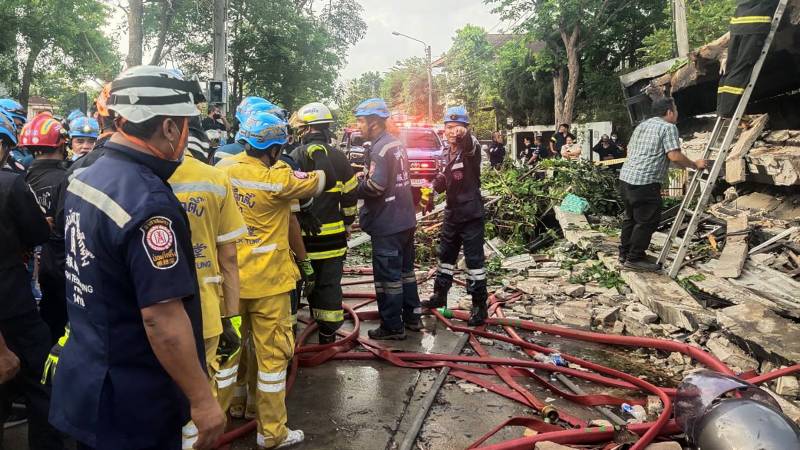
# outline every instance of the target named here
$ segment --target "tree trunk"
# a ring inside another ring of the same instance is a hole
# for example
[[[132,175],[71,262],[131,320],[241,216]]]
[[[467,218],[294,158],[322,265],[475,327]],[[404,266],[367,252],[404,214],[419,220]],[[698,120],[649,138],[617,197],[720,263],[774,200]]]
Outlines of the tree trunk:
[[[563,118],[564,104],[564,67],[559,67],[553,74],[554,102],[554,116],[556,127],[560,124],[564,122]]]
[[[578,84],[580,73],[579,47],[578,43],[580,32],[579,26],[575,25],[569,34],[563,28],[560,33],[567,59],[567,82],[566,91],[563,90],[564,86],[564,77],[563,68],[558,70],[558,76],[554,78],[554,89],[559,88],[555,93],[556,110],[555,108],[556,124],[564,123],[571,124],[574,117],[574,109],[578,88]]]
[[[19,98],[19,102],[27,109],[28,105],[30,94],[30,87],[32,80],[34,67],[37,59],[43,47],[40,43],[29,43],[30,51],[27,57],[21,82]]]
[[[165,44],[169,29],[177,12],[179,6],[177,1],[162,0],[163,7],[156,47],[153,56],[149,65],[159,65],[162,58],[162,54]]]
[[[144,39],[142,22],[144,10],[143,7],[143,0],[129,0],[128,21],[128,31],[129,35],[128,50],[128,54],[126,58],[126,66],[130,67],[142,65],[143,53],[143,39]]]

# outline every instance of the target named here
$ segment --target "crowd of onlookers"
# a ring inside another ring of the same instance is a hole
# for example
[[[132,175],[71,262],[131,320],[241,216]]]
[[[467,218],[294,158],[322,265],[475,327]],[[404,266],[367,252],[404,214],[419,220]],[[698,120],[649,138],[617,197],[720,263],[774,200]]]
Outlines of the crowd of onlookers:
[[[522,147],[518,149],[516,159],[522,164],[531,166],[544,159],[551,158],[562,158],[570,160],[576,160],[582,157],[582,147],[575,135],[571,133],[569,124],[561,124],[546,143],[544,136],[540,133],[536,133],[531,137],[523,137]],[[601,161],[624,158],[626,154],[625,146],[619,139],[615,132],[610,135],[604,134],[598,143],[592,147],[591,151],[597,155]],[[490,164],[494,168],[499,168],[505,160],[507,154],[503,132],[493,132],[491,143],[484,146],[484,151],[488,155]]]

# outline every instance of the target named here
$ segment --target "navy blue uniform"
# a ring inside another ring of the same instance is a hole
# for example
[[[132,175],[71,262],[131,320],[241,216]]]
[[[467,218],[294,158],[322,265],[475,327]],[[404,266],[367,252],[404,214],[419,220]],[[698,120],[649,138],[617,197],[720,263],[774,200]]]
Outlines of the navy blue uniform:
[[[377,298],[382,325],[386,330],[397,331],[403,330],[404,322],[417,321],[421,310],[413,264],[415,259],[414,236],[416,220],[410,182],[408,158],[402,143],[385,131],[373,143],[366,165],[370,169],[357,188],[357,196],[365,200],[360,212],[360,227],[371,236],[373,269]]]
[[[114,143],[106,143],[104,155],[70,181],[65,201],[67,298],[71,335],[62,353],[54,380],[53,401],[50,418],[54,425],[85,445],[99,449],[180,449],[182,428],[190,418],[188,400],[159,362],[150,345],[142,320],[141,309],[174,298],[181,299],[193,327],[199,364],[204,370],[201,313],[188,221],[183,209],[166,182],[179,163],[161,160]]]

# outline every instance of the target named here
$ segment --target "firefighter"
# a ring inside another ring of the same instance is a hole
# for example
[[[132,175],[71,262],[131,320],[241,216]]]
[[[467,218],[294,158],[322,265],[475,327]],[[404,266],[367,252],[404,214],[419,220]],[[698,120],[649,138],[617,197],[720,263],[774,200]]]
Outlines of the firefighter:
[[[25,260],[32,247],[47,242],[50,234],[50,228],[43,212],[30,188],[26,184],[22,176],[9,170],[0,170],[0,290],[2,297],[0,304],[0,397],[0,422],[5,422],[12,410],[12,401],[21,395],[26,400],[28,416],[28,447],[34,450],[50,450],[63,449],[63,443],[58,433],[48,422],[48,413],[50,406],[50,388],[38,382],[50,345],[50,334],[36,308],[36,302],[32,294],[29,275],[26,270]],[[7,116],[0,114],[0,167],[4,167],[11,148],[17,144],[16,127]]]
[[[4,112],[6,116],[10,118],[15,128],[15,132],[19,133],[24,125],[27,121],[27,113],[24,107],[18,101],[8,98],[0,99],[0,109]],[[16,173],[24,173],[33,160],[33,155],[22,148],[14,146],[10,149],[10,153],[7,157],[7,167]]]
[[[94,147],[100,132],[98,120],[84,116],[76,119],[69,123],[69,130],[70,146],[72,153],[71,160],[75,160],[89,153]]]
[[[328,107],[321,103],[310,103],[300,108],[297,113],[298,122],[294,124],[300,140],[300,146],[294,149],[290,156],[295,160],[302,170],[308,172],[317,168],[308,156],[313,147],[322,147],[327,153],[336,174],[336,186],[314,199],[310,210],[321,223],[321,230],[316,236],[303,232],[303,238],[308,257],[311,261],[317,280],[313,291],[308,299],[314,318],[319,326],[319,344],[329,344],[336,340],[336,332],[344,320],[342,305],[342,292],[341,283],[344,261],[347,250],[347,235],[357,212],[355,191],[357,180],[345,155],[339,149],[329,145],[331,137],[330,124],[334,122],[333,116]]]
[[[39,203],[49,220],[54,221],[61,194],[60,186],[66,177],[65,153],[66,135],[61,123],[49,115],[41,114],[36,116],[23,127],[20,137],[20,144],[33,154],[35,158],[26,175],[26,180],[33,190]],[[54,227],[48,242],[42,246],[39,268],[39,282],[42,292],[42,299],[40,303],[40,313],[51,332],[51,345],[60,337],[67,322],[65,264],[63,231]]]
[[[466,109],[462,106],[450,107],[445,114],[445,134],[449,143],[448,160],[442,173],[438,174],[434,182],[434,188],[438,193],[447,192],[444,221],[440,234],[438,270],[434,285],[434,292],[430,299],[422,304],[425,308],[447,307],[447,295],[452,283],[456,260],[462,245],[466,262],[467,272],[467,291],[472,297],[472,309],[468,324],[472,326],[483,325],[487,317],[487,295],[484,247],[484,209],[480,191],[480,168],[481,158],[480,145],[476,138],[468,131],[469,119]]]
[[[50,423],[79,442],[78,449],[181,449],[182,430],[190,418],[199,431],[195,449],[210,449],[224,428],[225,418],[209,386],[205,366],[201,309],[188,218],[167,182],[180,163],[186,147],[189,117],[200,115],[194,103],[204,100],[199,83],[184,81],[178,72],[153,66],[135,66],[121,73],[111,86],[108,107],[116,113],[117,131],[106,143],[104,156],[70,180],[65,201],[67,290],[70,335],[62,351],[53,380],[53,399],[50,412]]]
[[[738,0],[736,10],[730,22],[730,32],[731,36],[725,73],[719,81],[717,107],[718,116],[729,118],[733,116],[752,74],[753,66],[758,59],[763,49],[765,39],[770,30],[772,19],[780,0]]]
[[[237,244],[241,289],[240,308],[243,326],[249,329],[255,351],[257,370],[256,408],[258,423],[257,445],[264,448],[285,447],[304,441],[303,431],[288,429],[285,401],[285,391],[288,363],[294,352],[294,337],[289,292],[294,290],[300,275],[289,247],[289,228],[292,201],[316,196],[335,186],[336,179],[324,147],[309,147],[309,158],[313,159],[316,167],[324,168],[310,173],[295,171],[279,158],[288,136],[286,123],[274,115],[261,112],[249,116],[239,129],[236,140],[244,143],[244,153],[233,158],[231,163],[224,167],[230,178],[234,193],[249,231]]]
[[[415,250],[414,245],[414,236],[416,224],[415,207],[411,191],[408,158],[403,144],[387,131],[387,119],[390,113],[383,99],[373,98],[359,104],[355,113],[359,129],[364,137],[373,143],[365,165],[368,169],[357,186],[357,196],[365,201],[359,213],[361,229],[370,235],[372,242],[372,264],[381,323],[380,327],[368,332],[369,338],[379,340],[402,340],[406,338],[405,328],[418,332],[422,327],[420,316],[421,311],[414,269]]]

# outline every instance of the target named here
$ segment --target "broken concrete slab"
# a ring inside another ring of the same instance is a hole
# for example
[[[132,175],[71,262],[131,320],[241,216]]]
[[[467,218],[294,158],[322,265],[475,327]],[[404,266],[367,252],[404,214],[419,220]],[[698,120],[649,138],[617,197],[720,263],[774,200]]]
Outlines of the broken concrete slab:
[[[717,333],[711,335],[705,345],[713,355],[737,372],[742,372],[750,370],[755,370],[759,367],[759,363],[742,349],[731,342],[724,336]]]
[[[658,320],[658,316],[645,306],[638,303],[634,303],[629,305],[620,313],[622,317],[626,317],[633,321],[637,321],[643,324],[649,324],[654,323]]]
[[[535,304],[530,307],[529,312],[532,316],[540,318],[553,318],[553,311],[555,306],[551,304]]]
[[[613,326],[620,316],[621,306],[616,306],[602,309],[597,312],[594,319],[594,323],[597,325],[601,325],[604,327],[608,327]]]
[[[746,179],[746,162],[744,158],[751,149],[763,131],[769,119],[767,113],[754,118],[749,124],[749,128],[741,133],[736,143],[731,150],[726,160],[725,174],[725,178],[728,183],[733,184],[744,182]]]
[[[526,253],[506,258],[502,261],[501,266],[503,269],[510,270],[523,270],[531,267],[535,267],[537,264],[534,256],[528,253]]]
[[[795,280],[783,273],[773,269],[747,261],[740,277],[735,279],[729,279],[731,284],[749,289],[774,302],[779,308],[787,310],[788,314],[794,316],[800,309],[800,281]],[[713,270],[717,261],[712,260],[698,267]]]
[[[563,211],[558,207],[554,207],[555,214],[566,240],[574,244],[583,249],[593,248],[599,251],[607,252],[614,249],[615,245],[609,241],[607,236],[602,233],[592,230],[584,214],[572,213]]]
[[[765,307],[757,304],[744,304],[730,307],[717,311],[717,318],[726,337],[743,349],[760,360],[767,360],[779,364],[793,364],[800,361],[800,325],[779,316]]]
[[[527,278],[529,279],[524,279],[515,283],[515,288],[524,293],[532,295],[555,295],[561,293],[561,284],[556,281],[549,280],[542,278]]]
[[[800,146],[763,146],[761,147],[752,149],[746,157],[748,168],[750,172],[750,177],[754,181],[777,186],[791,186],[800,185]]]
[[[576,327],[587,328],[591,327],[592,313],[591,303],[584,301],[569,301],[558,305],[554,308],[553,313],[557,320],[564,324],[578,326]]]
[[[701,305],[674,280],[660,273],[642,273],[623,270],[621,276],[640,302],[656,313],[662,321],[690,331],[696,330],[702,325],[710,325],[715,321],[713,313],[706,309]],[[619,266],[616,255],[607,255],[597,254],[609,269],[618,270]]]
[[[536,268],[532,269],[527,269],[527,277],[538,278],[558,278],[563,277],[568,275],[568,272],[559,268]]]
[[[569,285],[565,286],[563,290],[565,294],[571,297],[577,298],[581,297],[585,294],[586,290],[585,286],[581,285]]]
[[[775,392],[780,395],[792,398],[797,398],[800,394],[800,385],[796,376],[785,376],[777,379],[775,386]]]
[[[643,450],[682,450],[683,448],[680,443],[673,441],[668,442],[661,442],[650,444]]]
[[[741,275],[748,253],[748,216],[743,213],[726,220],[727,226],[727,236],[725,246],[715,267],[714,274],[719,277],[726,278],[737,278]]]

